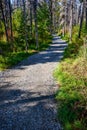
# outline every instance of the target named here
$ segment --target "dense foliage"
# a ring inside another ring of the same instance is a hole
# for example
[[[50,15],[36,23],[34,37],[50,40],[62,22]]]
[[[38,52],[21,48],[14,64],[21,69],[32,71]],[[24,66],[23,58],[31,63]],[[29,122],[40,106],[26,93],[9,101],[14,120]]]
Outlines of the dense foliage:
[[[87,130],[87,8],[85,5],[87,4],[87,0],[79,1],[78,2],[76,1],[71,0],[71,1],[68,0],[64,1],[62,0],[61,6],[60,9],[61,9],[60,16],[60,25],[58,29],[58,35],[59,35],[68,42],[68,46],[65,50],[64,55],[64,57],[57,69],[55,70],[54,75],[59,85],[59,89],[57,93],[56,94],[56,98],[58,102],[58,117],[63,125],[64,126],[64,130]]]
[[[26,3],[18,3],[18,5],[14,0],[11,6],[11,0],[10,2],[10,6],[7,4],[9,4],[7,0],[5,0],[0,2],[0,41],[0,68],[3,69],[13,65],[17,63],[26,57],[32,54],[34,53],[32,52],[37,52],[44,49],[48,47],[48,46],[51,42],[52,37],[51,35],[52,31],[51,27],[51,19],[52,19],[50,15],[51,5],[48,2],[44,1],[38,2],[37,0],[37,4],[34,0],[31,2],[31,0]],[[13,11],[11,13],[10,11],[10,7],[12,7]],[[5,15],[6,13],[6,9],[8,10],[7,15]],[[7,3],[6,7],[4,6],[5,2]],[[16,5],[14,4],[16,3]],[[29,6],[29,10],[28,8]],[[14,62],[13,60],[14,58]]]
[[[87,41],[85,38],[85,43],[82,41],[84,41],[83,34],[85,37],[85,35],[84,31],[82,31],[82,37],[79,39],[77,36],[78,30],[77,28],[79,27],[74,27],[73,29],[73,33],[72,42],[70,42],[68,43],[68,47],[65,49],[64,56],[63,60],[55,71],[54,75],[56,79],[57,81],[58,79],[59,89],[59,90],[56,95],[56,99],[58,100],[58,116],[63,124],[64,126],[64,130],[86,130],[87,128],[87,45]],[[65,39],[68,41],[69,41],[68,34],[66,34],[64,38]],[[85,30],[83,25],[83,29],[81,30]]]

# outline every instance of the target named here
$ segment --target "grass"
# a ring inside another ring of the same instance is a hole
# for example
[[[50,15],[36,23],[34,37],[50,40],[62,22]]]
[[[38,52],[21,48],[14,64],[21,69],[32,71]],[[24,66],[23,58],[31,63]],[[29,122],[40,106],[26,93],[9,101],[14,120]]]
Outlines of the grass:
[[[57,99],[59,103],[58,106],[59,106],[58,111],[58,117],[59,117],[61,122],[62,122],[64,126],[64,130],[87,130],[87,123],[86,125],[87,119],[87,114],[86,116],[87,111],[86,106],[87,108],[87,60],[79,59],[79,58],[75,60],[69,60],[69,59],[62,61],[60,65],[55,71],[54,75],[57,81],[59,82],[60,86],[59,90],[56,95],[56,99]],[[76,124],[79,122],[79,125]]]
[[[4,56],[1,55],[0,58],[0,70],[3,70],[8,68],[14,65],[15,65],[29,56],[37,52],[37,51],[32,50],[28,52],[23,51],[19,52],[14,53],[16,52],[12,53],[10,53]]]
[[[13,52],[9,51],[9,45],[10,47],[9,43],[4,42],[0,42],[0,47],[1,49],[0,50],[5,50],[1,52],[3,53],[1,54],[0,55],[0,70],[3,70],[13,66],[17,64],[21,61],[34,54],[40,51],[42,51],[49,47],[49,45],[50,45],[52,41],[52,37],[51,37],[44,43],[40,43],[39,48],[40,49],[36,49],[35,44],[32,44],[28,47],[31,48],[27,51],[29,52],[23,51],[18,51],[22,49],[20,49],[16,52]]]
[[[54,76],[57,81],[59,85],[59,89],[56,94],[56,99],[58,102],[58,119],[60,119],[60,122],[63,124],[64,130],[87,130],[87,47],[85,51],[85,57],[84,54],[84,49],[85,49],[82,45],[81,40],[78,40],[77,44],[73,38],[73,40],[74,42],[68,44],[68,46],[65,50],[64,55],[64,57],[60,64],[56,69],[54,73]]]

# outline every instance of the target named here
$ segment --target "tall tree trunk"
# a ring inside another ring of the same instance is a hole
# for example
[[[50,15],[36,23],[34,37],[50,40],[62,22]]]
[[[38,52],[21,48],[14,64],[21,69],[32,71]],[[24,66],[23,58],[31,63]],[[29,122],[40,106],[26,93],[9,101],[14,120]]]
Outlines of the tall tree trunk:
[[[2,16],[4,24],[6,37],[7,41],[9,42],[8,34],[6,25],[4,13],[3,9],[2,0],[0,1],[0,5]]]
[[[65,17],[64,30],[64,35],[66,33],[67,27],[67,1],[65,0]]]
[[[53,32],[53,1],[51,0],[49,2],[49,4],[50,16],[50,31],[52,35]]]
[[[77,23],[80,24],[81,12],[81,4],[78,9],[78,18]]]
[[[80,23],[79,32],[78,36],[80,39],[82,27],[84,15],[84,2],[83,0],[82,7],[82,11]]]
[[[25,40],[26,43],[25,50],[28,51],[28,47],[27,36],[27,28],[26,23],[27,25],[26,21],[27,23],[26,18],[26,13],[25,4],[25,0],[22,0],[23,6],[23,11],[24,23],[24,28]]]
[[[66,1],[62,0],[62,9],[61,13],[62,19],[62,35],[65,36],[66,23],[66,4],[67,4],[66,0],[64,0]]]
[[[73,0],[71,0],[71,8],[70,12],[71,10],[70,15],[70,41],[72,41],[72,33],[73,21]]]
[[[36,48],[39,48],[38,35],[38,29],[37,22],[38,24],[37,19],[37,0],[34,0],[34,15],[35,27],[35,34],[36,44]]]
[[[32,1],[30,0],[30,33],[32,37]]]
[[[10,22],[11,34],[11,41],[13,41],[13,35],[12,22],[12,15],[11,4],[10,0],[8,1],[9,3],[9,8],[10,18]]]
[[[85,8],[86,12],[86,31],[87,29],[87,0],[86,1],[86,10]]]

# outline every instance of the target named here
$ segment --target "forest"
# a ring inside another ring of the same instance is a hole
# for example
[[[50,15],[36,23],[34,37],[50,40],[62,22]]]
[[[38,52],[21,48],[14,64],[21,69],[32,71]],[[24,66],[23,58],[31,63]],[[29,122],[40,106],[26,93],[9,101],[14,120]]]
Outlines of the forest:
[[[52,34],[56,34],[66,41],[68,45],[66,49],[65,48],[64,56],[61,61],[57,68],[55,70],[53,75],[58,83],[59,87],[59,89],[56,93],[55,97],[58,103],[58,118],[63,126],[65,130],[87,130],[87,0],[0,0],[0,70],[2,70],[6,69],[15,65],[24,59],[28,57],[33,54],[46,49],[51,44],[52,40]]]
[[[58,82],[59,86],[60,86],[59,90],[56,95],[56,99],[61,102],[59,102],[59,107],[58,114],[60,119],[64,126],[64,130],[86,130],[87,128],[87,1],[85,0],[80,1],[74,0],[69,0],[71,1],[64,0],[63,2],[62,0],[62,5],[60,8],[61,12],[60,10],[59,18],[60,17],[58,36],[59,35],[68,42],[68,46],[65,50],[64,55],[64,57],[59,66],[55,71],[54,74],[54,76]]]
[[[31,54],[44,49],[51,43],[52,36],[51,36],[53,28],[53,23],[54,25],[52,16],[52,1],[45,1],[29,0],[12,0],[14,1],[8,0],[1,0],[0,5],[0,55],[0,62],[1,60],[0,68],[3,69],[15,64],[21,60],[21,58],[26,57]],[[56,19],[54,22],[55,22],[55,27],[59,26],[58,25],[58,18],[59,12],[57,11],[59,7],[56,3],[57,3],[57,0],[54,4],[58,7],[55,7]],[[14,60],[11,60],[12,59]]]

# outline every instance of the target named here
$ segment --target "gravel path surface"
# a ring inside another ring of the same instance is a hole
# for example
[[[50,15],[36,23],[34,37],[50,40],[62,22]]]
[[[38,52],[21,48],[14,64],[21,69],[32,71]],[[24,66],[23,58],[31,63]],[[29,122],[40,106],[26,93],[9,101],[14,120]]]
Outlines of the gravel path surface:
[[[56,117],[57,115],[56,103],[54,99],[54,94],[58,88],[58,87],[54,80],[52,75],[53,71],[62,57],[63,56],[63,52],[66,46],[66,43],[56,36],[54,36],[53,43],[46,51],[43,51],[28,58],[20,63],[16,66],[3,72],[0,72],[0,130],[61,130],[60,125]]]

